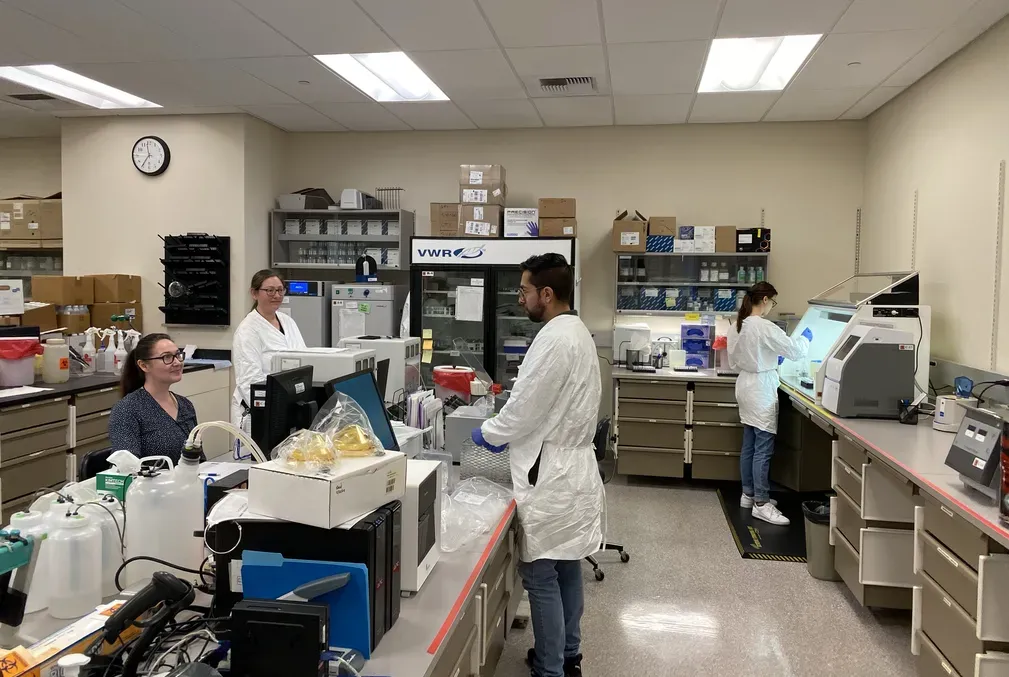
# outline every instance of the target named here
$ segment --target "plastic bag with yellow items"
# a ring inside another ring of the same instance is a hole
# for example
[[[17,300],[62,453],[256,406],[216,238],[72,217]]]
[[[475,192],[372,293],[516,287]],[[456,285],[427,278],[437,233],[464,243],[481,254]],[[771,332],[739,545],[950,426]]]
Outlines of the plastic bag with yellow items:
[[[382,444],[374,432],[367,415],[354,399],[343,393],[335,393],[326,403],[311,425],[311,430],[325,434],[331,441],[338,454],[344,457],[361,457],[381,454],[383,450]]]
[[[310,430],[299,430],[289,436],[276,447],[273,452],[273,458],[282,462],[294,469],[313,472],[330,470],[338,464],[340,455],[332,441],[328,436],[322,433]]]

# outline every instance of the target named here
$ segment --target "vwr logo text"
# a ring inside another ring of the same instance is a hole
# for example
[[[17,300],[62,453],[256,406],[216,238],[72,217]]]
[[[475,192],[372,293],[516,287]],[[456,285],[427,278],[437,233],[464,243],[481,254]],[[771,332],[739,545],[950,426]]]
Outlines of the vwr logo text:
[[[422,257],[445,258],[451,258],[474,259],[484,256],[484,246],[472,247],[454,249],[426,249],[424,248],[418,249],[418,255]]]

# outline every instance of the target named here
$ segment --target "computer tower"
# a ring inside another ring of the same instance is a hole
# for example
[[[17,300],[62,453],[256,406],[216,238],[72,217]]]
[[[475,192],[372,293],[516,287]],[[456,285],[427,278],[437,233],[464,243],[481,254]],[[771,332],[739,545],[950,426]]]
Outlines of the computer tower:
[[[391,522],[384,508],[380,508],[374,512],[362,518],[348,530],[348,537],[356,554],[368,567],[370,576],[371,634],[371,650],[375,650],[386,631],[389,587],[387,583],[388,540],[390,539],[389,529]]]
[[[393,501],[382,508],[388,511],[391,537],[388,541],[389,550],[388,565],[388,578],[390,589],[387,597],[389,604],[387,611],[387,629],[391,629],[399,617],[401,601],[402,549],[402,505],[400,501]]]

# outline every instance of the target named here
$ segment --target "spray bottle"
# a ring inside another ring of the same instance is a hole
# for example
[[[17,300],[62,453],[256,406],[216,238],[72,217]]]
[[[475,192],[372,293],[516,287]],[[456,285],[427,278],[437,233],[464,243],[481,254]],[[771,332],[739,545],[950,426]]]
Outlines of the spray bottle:
[[[138,343],[141,336],[140,332],[134,329],[126,330],[126,348],[127,352],[129,352],[136,348],[137,343]]]
[[[85,333],[86,335],[84,348],[82,354],[85,363],[84,374],[95,374],[97,357],[97,350],[95,346],[95,338],[99,331],[96,327],[89,327]]]
[[[118,346],[114,353],[114,372],[117,376],[122,374],[123,368],[128,355],[125,346],[125,339],[122,330],[118,330],[119,341]]]
[[[116,349],[115,338],[115,329],[103,329],[101,332],[101,337],[109,339],[104,349],[99,350],[97,365],[97,371],[100,373],[114,373],[114,354]]]

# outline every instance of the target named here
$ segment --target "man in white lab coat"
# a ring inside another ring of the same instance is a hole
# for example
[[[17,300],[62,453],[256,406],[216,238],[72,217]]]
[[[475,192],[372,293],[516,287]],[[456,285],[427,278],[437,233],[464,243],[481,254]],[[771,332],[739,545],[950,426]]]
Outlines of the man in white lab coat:
[[[508,401],[499,414],[473,431],[473,441],[494,451],[509,449],[514,493],[523,534],[519,570],[529,596],[536,647],[528,652],[533,677],[581,677],[580,620],[584,609],[581,560],[599,549],[602,539],[603,490],[592,445],[600,405],[601,385],[596,347],[588,329],[571,309],[574,286],[573,270],[559,253],[528,258],[523,264],[519,300],[531,320],[545,323],[528,350]]]

